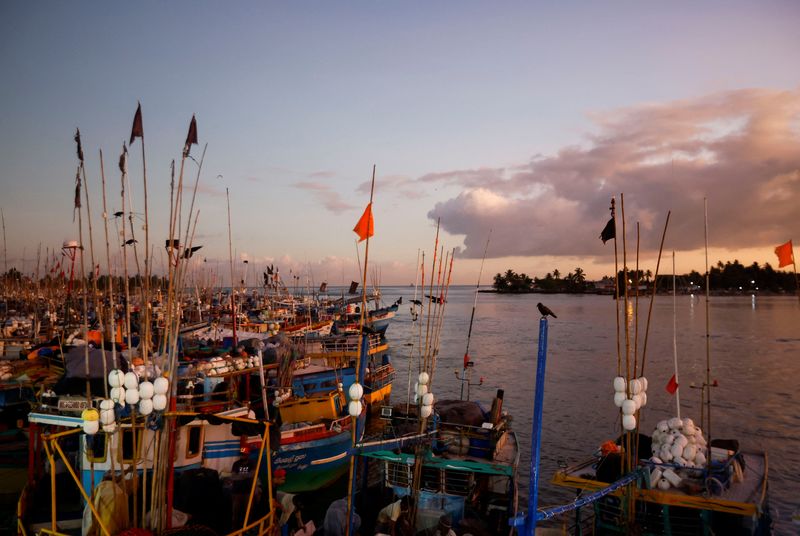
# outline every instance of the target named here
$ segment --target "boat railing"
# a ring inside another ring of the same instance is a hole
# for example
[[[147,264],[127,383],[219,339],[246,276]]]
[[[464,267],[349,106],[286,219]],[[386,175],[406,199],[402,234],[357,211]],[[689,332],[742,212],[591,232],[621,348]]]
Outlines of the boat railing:
[[[273,519],[274,515],[273,511],[269,511],[265,516],[246,525],[239,529],[229,533],[227,533],[227,536],[238,536],[246,534],[249,536],[256,535],[260,536],[273,534],[274,524]]]
[[[452,469],[442,469],[437,467],[423,466],[420,486],[423,491],[434,493],[441,493],[466,497],[474,487],[474,473],[466,470]],[[409,465],[402,461],[385,461],[385,477],[387,485],[406,488],[411,487],[413,480],[413,465]]]

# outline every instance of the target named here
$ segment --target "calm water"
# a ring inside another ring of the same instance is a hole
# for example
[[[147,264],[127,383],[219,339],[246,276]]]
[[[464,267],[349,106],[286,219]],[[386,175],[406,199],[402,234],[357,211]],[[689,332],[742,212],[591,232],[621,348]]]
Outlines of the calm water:
[[[505,407],[514,417],[514,427],[523,446],[521,473],[523,486],[527,487],[530,462],[530,441],[539,316],[535,304],[541,300],[559,316],[550,320],[542,453],[542,484],[540,507],[566,503],[573,494],[548,483],[559,464],[582,461],[605,440],[615,438],[619,432],[618,411],[614,405],[612,381],[617,369],[615,303],[609,296],[535,295],[503,295],[480,293],[469,353],[476,365],[474,377],[484,376],[483,388],[473,388],[473,398],[489,403],[497,388],[505,389]],[[798,362],[800,355],[800,305],[794,297],[711,297],[710,309],[712,378],[720,383],[712,392],[712,436],[718,438],[738,438],[743,448],[767,450],[769,457],[771,502],[777,534],[798,533],[788,517],[800,504],[800,404]],[[650,433],[658,421],[675,415],[675,398],[663,389],[672,374],[673,308],[672,297],[658,296],[653,307],[645,373],[650,382],[647,407],[642,414],[642,429]],[[689,389],[690,381],[700,385],[706,377],[705,297],[678,296],[677,307],[679,372],[682,416],[700,422],[700,389]],[[453,372],[461,369],[475,287],[452,287],[441,336],[441,349],[432,391],[440,398],[459,398],[460,384]],[[401,295],[405,300],[388,332],[397,374],[392,401],[405,401],[411,340],[416,328],[409,314],[408,301],[414,296],[412,287],[384,288],[387,303]],[[649,300],[640,299],[639,348],[643,343]]]

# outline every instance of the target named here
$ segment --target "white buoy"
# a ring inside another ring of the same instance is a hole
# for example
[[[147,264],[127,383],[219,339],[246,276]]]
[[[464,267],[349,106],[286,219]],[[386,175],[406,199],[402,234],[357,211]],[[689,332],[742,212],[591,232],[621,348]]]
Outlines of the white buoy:
[[[110,372],[108,376],[108,380],[109,386],[113,388],[116,387],[122,387],[124,384],[125,373],[120,370],[116,369]]]
[[[168,391],[169,386],[169,382],[167,378],[162,377],[158,377],[153,381],[154,389],[154,394],[159,394],[166,395]]]
[[[694,461],[697,466],[705,466],[705,465],[707,461],[706,456],[701,452],[697,452],[695,456]]]
[[[141,399],[139,402],[139,411],[142,415],[146,416],[153,412],[154,406],[152,399]]]
[[[114,422],[112,422],[108,424],[103,424],[102,427],[103,432],[110,434],[115,432],[117,428],[117,424]]]
[[[660,450],[659,454],[659,458],[663,460],[665,463],[669,463],[673,458],[670,447],[669,445],[663,445]]]
[[[666,433],[669,431],[668,421],[664,420],[662,420],[657,424],[657,428],[659,432]]]
[[[150,381],[145,381],[140,383],[138,388],[140,399],[151,399],[154,394],[155,394],[154,390],[154,386]]]
[[[434,402],[434,395],[430,392],[423,395],[422,400],[423,405],[430,406],[432,406]]]
[[[650,484],[651,488],[655,488],[662,477],[662,470],[659,468],[653,468],[650,473]]]
[[[681,477],[676,474],[672,469],[665,469],[663,473],[664,478],[668,480],[671,485],[675,487],[679,487],[682,481]]]
[[[167,399],[165,394],[155,394],[152,399],[153,405],[153,409],[156,411],[162,411],[166,409],[167,403]]]
[[[639,380],[642,386],[642,390],[645,391],[647,391],[648,387],[648,382],[647,378],[643,376],[644,377],[640,377]]]
[[[139,393],[137,389],[127,389],[125,393],[125,399],[126,403],[131,405],[135,405],[139,402],[140,398]]]
[[[683,424],[682,420],[676,417],[672,418],[668,421],[669,428],[672,430],[678,430],[682,429]]]
[[[624,429],[630,431],[636,429],[636,419],[634,415],[630,414],[624,414],[622,420],[622,424]]]
[[[681,446],[679,442],[675,441],[677,442],[673,443],[670,449],[673,459],[678,458],[676,457],[681,457],[683,452],[683,446]]]
[[[643,396],[641,392],[632,397],[633,400],[636,405],[636,410],[638,411],[642,406],[643,399],[642,396]]]
[[[137,375],[133,372],[127,372],[124,376],[124,387],[128,390],[137,389],[139,384],[139,379]]]
[[[428,391],[428,389],[427,385],[423,384],[419,384],[417,387],[417,394],[421,397],[425,395]]]
[[[624,377],[618,376],[619,377],[615,377],[613,381],[613,385],[615,392],[619,393],[620,392],[625,393],[625,388],[626,382]]]
[[[93,435],[97,433],[100,428],[99,413],[96,409],[92,408],[88,408],[82,412],[81,416],[83,420],[83,429],[85,433],[89,435]]]
[[[645,407],[647,403],[647,395],[645,391],[642,391],[639,396],[641,397],[641,406],[639,407]]]
[[[615,392],[614,397],[614,404],[618,407],[622,407],[623,402],[627,399],[626,394],[623,390],[622,392]]]
[[[362,408],[362,403],[357,400],[352,400],[348,405],[348,412],[351,417],[357,417],[361,414]]]
[[[427,385],[429,382],[429,377],[428,373],[422,371],[419,375],[418,379],[418,383],[422,385]]]
[[[125,405],[125,401],[126,391],[124,387],[113,387],[110,392],[110,396],[111,400],[122,405]]]
[[[422,406],[421,407],[421,417],[424,418],[429,418],[432,414],[433,409],[432,406],[428,405],[424,405]]]
[[[631,379],[629,383],[629,392],[633,395],[639,394],[641,391],[641,384],[638,379]]]
[[[350,399],[354,401],[361,400],[363,393],[363,387],[357,382],[352,384],[349,388],[348,392]]]
[[[636,409],[636,405],[635,400],[627,399],[623,401],[621,408],[622,408],[622,412],[624,416],[631,416],[635,413]]]
[[[658,489],[665,491],[669,489],[670,487],[670,483],[667,479],[662,477],[658,482]]]

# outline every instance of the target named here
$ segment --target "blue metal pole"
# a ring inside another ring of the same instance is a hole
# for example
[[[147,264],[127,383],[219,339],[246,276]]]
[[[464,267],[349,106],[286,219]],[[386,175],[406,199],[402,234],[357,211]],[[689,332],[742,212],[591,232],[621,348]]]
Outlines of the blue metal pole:
[[[543,414],[543,403],[545,380],[546,357],[547,353],[548,321],[546,317],[541,317],[539,327],[539,334],[537,364],[532,432],[532,448],[529,489],[528,507],[525,526],[525,535],[534,536],[537,520],[540,457],[541,449],[541,437]]]
[[[348,503],[348,527],[347,534],[351,535],[355,534],[353,526],[355,506],[356,486],[357,458],[351,461],[351,473],[349,495],[350,499]],[[356,381],[363,385],[369,356],[369,335],[362,333],[361,337],[360,352],[356,374]],[[355,418],[354,427],[355,429],[354,434],[353,448],[360,441],[362,432],[366,420],[360,415]],[[357,456],[354,452],[352,455]]]

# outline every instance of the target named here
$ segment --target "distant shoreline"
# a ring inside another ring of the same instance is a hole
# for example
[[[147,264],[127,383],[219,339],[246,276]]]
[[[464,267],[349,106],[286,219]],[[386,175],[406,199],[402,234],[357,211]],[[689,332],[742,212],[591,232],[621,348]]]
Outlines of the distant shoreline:
[[[482,289],[477,292],[484,293],[488,293],[512,295],[525,294],[560,294],[583,295],[604,295],[613,297],[614,291],[602,291],[594,290],[579,292],[535,289],[520,291],[500,291],[493,289]],[[795,297],[796,295],[790,292],[775,292],[764,290],[755,291],[711,290],[709,295],[716,296],[749,296],[753,295],[772,296],[780,296]],[[694,292],[682,291],[678,291],[677,295],[704,295],[703,291]],[[656,295],[672,295],[672,290],[659,290]],[[647,290],[640,293],[640,297],[651,294],[651,291]],[[634,295],[629,292],[629,297]]]

